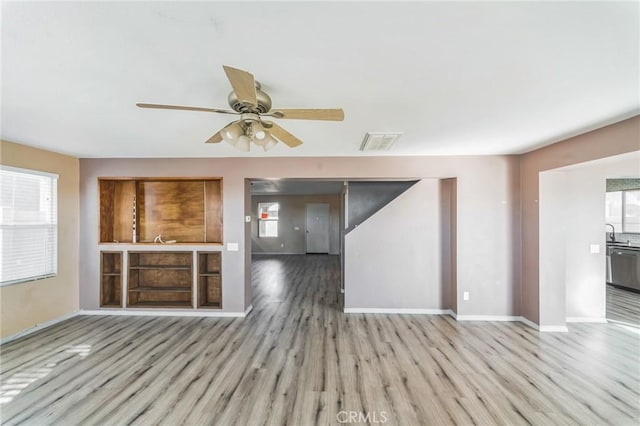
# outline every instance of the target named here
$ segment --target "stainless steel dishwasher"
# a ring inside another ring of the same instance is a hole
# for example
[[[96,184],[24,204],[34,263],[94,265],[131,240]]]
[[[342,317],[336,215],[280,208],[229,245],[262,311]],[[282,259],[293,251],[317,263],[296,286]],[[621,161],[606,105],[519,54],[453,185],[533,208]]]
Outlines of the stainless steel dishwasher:
[[[610,254],[610,261],[611,265],[610,269],[611,275],[611,283],[614,285],[635,289],[640,291],[640,249],[630,248],[612,247]]]

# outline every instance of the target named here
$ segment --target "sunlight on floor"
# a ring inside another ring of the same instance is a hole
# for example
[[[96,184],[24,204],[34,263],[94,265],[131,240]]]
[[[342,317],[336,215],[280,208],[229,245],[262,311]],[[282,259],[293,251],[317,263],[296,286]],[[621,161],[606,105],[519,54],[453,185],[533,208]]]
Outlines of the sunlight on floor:
[[[617,325],[617,326],[622,328],[633,333],[638,334],[640,335],[640,326],[630,323],[616,320],[608,319],[607,322],[610,323]]]
[[[284,268],[280,260],[270,260],[265,263],[265,272],[268,274],[269,278],[264,281],[263,288],[264,293],[271,299],[281,300],[283,296],[285,275],[284,274]]]
[[[16,373],[1,382],[0,387],[0,405],[11,402],[14,398],[30,385],[39,380],[49,375],[57,365],[57,362],[46,361],[44,366],[40,367],[32,367]],[[84,344],[82,345],[73,345],[62,352],[76,354],[82,359],[91,353],[91,345]],[[59,351],[54,351],[54,354],[59,354]],[[54,358],[54,355],[48,358]]]

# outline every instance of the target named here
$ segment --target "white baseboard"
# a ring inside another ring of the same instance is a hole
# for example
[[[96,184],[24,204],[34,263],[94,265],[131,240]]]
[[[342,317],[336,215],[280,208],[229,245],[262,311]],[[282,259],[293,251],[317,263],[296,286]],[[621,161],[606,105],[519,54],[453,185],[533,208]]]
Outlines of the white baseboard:
[[[264,255],[265,256],[284,255],[305,255],[305,253],[299,252],[258,252],[252,251],[252,255],[260,256]]]
[[[417,314],[438,315],[449,314],[451,311],[448,309],[423,309],[401,308],[344,308],[344,313],[365,313],[388,314]]]
[[[192,310],[163,310],[159,309],[155,310],[131,309],[98,309],[96,310],[82,310],[77,313],[78,315],[127,316],[170,316],[193,317],[235,317],[244,318],[248,312],[222,312],[214,311]]]
[[[568,328],[565,326],[539,326],[538,329],[541,332],[568,332]]]
[[[7,343],[16,339],[22,337],[51,326],[71,318],[77,315],[79,315],[79,311],[77,311],[54,319],[43,323],[34,325],[34,326],[9,336],[0,339],[0,345]]]
[[[273,256],[276,255],[307,255],[307,253],[305,252],[256,252],[252,251],[252,255],[260,256],[263,255]],[[339,256],[339,253],[326,253],[327,255],[334,256]]]
[[[526,318],[521,316],[519,321],[524,324],[534,329],[539,331],[539,325],[530,320]]]
[[[512,322],[520,322],[522,317],[518,316],[511,316],[489,315],[457,315],[456,317],[457,321],[489,321]]]
[[[244,315],[245,318],[253,309],[253,307],[251,303],[245,310]]]
[[[399,308],[395,309],[381,308],[344,308],[344,313],[368,313],[391,314],[417,314],[440,315],[449,315],[458,321],[489,321],[512,322],[520,322],[536,330],[543,331],[568,331],[565,326],[564,329],[551,327],[540,330],[539,326],[533,322],[521,316],[507,316],[485,315],[459,315],[451,309],[407,309]]]
[[[607,323],[607,319],[603,317],[567,317],[566,320],[567,323]]]

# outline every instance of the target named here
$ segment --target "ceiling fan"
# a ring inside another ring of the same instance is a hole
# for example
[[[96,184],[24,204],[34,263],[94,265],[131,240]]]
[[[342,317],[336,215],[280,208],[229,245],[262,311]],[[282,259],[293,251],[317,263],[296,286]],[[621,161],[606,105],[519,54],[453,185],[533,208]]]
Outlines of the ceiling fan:
[[[242,151],[248,152],[250,148],[250,142],[262,147],[266,151],[271,150],[280,140],[291,148],[301,145],[302,141],[274,122],[262,119],[265,117],[271,117],[279,119],[295,119],[340,121],[344,120],[344,113],[342,109],[284,109],[280,108],[272,109],[271,99],[268,94],[261,90],[261,86],[250,72],[227,66],[222,66],[233,89],[228,98],[228,102],[232,110],[200,107],[141,103],[135,104],[141,108],[169,109],[210,112],[239,115],[240,119],[230,123],[207,140],[206,143],[218,143],[224,140]]]

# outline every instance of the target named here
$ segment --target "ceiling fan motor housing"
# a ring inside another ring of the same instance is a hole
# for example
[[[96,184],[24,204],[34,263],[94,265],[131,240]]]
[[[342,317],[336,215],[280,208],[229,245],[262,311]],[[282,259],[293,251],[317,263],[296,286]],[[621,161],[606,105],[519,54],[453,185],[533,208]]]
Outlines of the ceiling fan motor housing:
[[[256,81],[256,90],[257,106],[249,105],[241,102],[233,90],[228,96],[228,102],[231,108],[236,111],[240,113],[245,113],[250,112],[262,114],[267,112],[271,109],[272,103],[271,99],[268,94],[260,90],[260,84]]]

